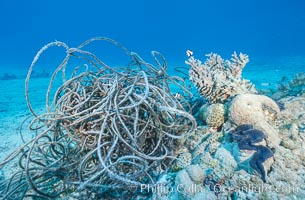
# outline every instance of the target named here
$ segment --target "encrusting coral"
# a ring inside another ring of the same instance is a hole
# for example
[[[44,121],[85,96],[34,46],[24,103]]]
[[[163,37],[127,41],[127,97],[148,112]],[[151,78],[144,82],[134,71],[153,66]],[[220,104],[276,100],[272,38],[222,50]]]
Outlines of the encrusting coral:
[[[226,102],[229,98],[233,97],[238,94],[247,93],[255,93],[256,91],[253,85],[248,80],[241,78],[242,70],[249,61],[248,55],[240,53],[238,56],[235,51],[232,56],[231,60],[225,60],[217,54],[213,53],[207,54],[207,60],[203,63],[199,60],[194,58],[193,54],[188,54],[189,58],[185,63],[191,66],[189,73],[190,79],[196,86],[200,94],[205,98],[211,103],[222,103]]]
[[[34,118],[29,128],[35,131],[37,135],[7,157],[0,165],[2,170],[12,162],[19,163],[19,170],[10,176],[6,175],[0,182],[0,199],[12,199],[37,198],[42,199],[66,198],[70,197],[76,199],[103,199],[109,190],[116,194],[133,196],[132,191],[125,190],[128,185],[136,187],[142,184],[156,184],[157,178],[160,173],[167,171],[175,156],[174,142],[185,134],[194,130],[196,126],[196,120],[185,110],[189,107],[181,94],[182,101],[177,100],[170,90],[168,85],[172,84],[187,92],[183,85],[183,81],[178,77],[169,77],[166,72],[167,65],[163,56],[157,52],[152,52],[157,66],[147,63],[135,53],[130,52],[124,47],[115,41],[108,38],[99,37],[90,39],[76,48],[70,48],[67,44],[58,41],[47,44],[36,54],[28,73],[26,80],[26,95],[28,106]],[[33,68],[42,54],[48,49],[55,46],[60,47],[66,50],[66,57],[53,73],[46,95],[46,113],[39,115],[33,110],[29,95],[29,82]],[[126,67],[111,67],[107,65],[92,53],[83,49],[96,41],[106,41],[122,49],[130,58],[130,64]],[[67,78],[66,73],[67,63],[71,58],[75,58],[83,64],[83,70],[75,68],[71,76]],[[63,83],[57,90],[50,105],[52,87],[56,76],[61,72]]]

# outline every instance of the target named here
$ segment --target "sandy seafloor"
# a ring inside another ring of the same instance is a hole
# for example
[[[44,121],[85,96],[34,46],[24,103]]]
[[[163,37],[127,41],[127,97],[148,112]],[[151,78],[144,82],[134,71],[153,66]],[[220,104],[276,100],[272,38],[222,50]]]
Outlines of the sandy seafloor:
[[[23,144],[20,134],[21,125],[25,119],[32,116],[29,110],[26,102],[25,93],[25,77],[24,79],[6,80],[0,80],[0,89],[1,93],[0,100],[0,114],[1,112],[0,121],[0,160],[2,160],[11,152],[18,147]],[[45,110],[45,100],[47,88],[49,84],[49,78],[38,78],[34,79],[31,79],[29,84],[30,98],[33,107],[36,113],[43,113]],[[31,118],[28,119],[22,128],[23,138],[28,139],[35,136],[35,132],[28,131],[28,126]]]
[[[26,103],[25,94],[25,73],[24,78],[20,78],[13,80],[0,80],[0,135],[0,160],[3,160],[6,156],[23,143],[21,139],[19,131],[23,120],[30,116],[31,116]],[[273,65],[264,65],[262,64],[258,65],[249,63],[243,70],[243,77],[255,84],[256,88],[262,89],[267,88],[276,88],[277,81],[280,81],[283,76],[287,76],[290,80],[295,73],[305,72],[305,57],[295,57],[297,58],[284,59]],[[37,113],[42,113],[45,109],[45,98],[46,92],[49,82],[49,78],[38,78],[30,80],[30,85],[29,89],[31,102],[34,109]],[[24,131],[24,137],[28,139],[34,136],[35,132]],[[27,122],[23,130],[27,130],[26,127],[28,124]]]

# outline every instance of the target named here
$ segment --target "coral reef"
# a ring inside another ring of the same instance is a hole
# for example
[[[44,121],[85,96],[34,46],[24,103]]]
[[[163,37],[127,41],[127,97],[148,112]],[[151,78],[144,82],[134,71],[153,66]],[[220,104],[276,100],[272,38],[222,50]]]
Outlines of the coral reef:
[[[41,71],[42,72],[37,72],[33,70],[31,76],[31,78],[47,78],[48,77],[50,73],[45,70]]]
[[[305,129],[305,98],[288,97],[277,102],[266,96],[253,94],[252,89],[232,93],[230,89],[221,91],[226,82],[231,87],[230,78],[224,78],[226,74],[238,76],[241,80],[241,70],[236,71],[225,69],[231,67],[216,54],[209,55],[209,59],[203,64],[194,58],[192,51],[188,51],[189,60],[186,62],[191,65],[190,78],[195,84],[203,97],[207,99],[208,103],[202,106],[197,114],[208,126],[198,126],[196,130],[187,134],[180,144],[182,154],[192,155],[189,164],[173,175],[176,179],[171,178],[166,184],[176,188],[182,185],[183,191],[173,190],[161,199],[269,199],[296,199],[305,197],[304,179],[305,175],[305,153],[304,149]],[[196,166],[203,178],[194,180],[187,170],[190,166]],[[224,117],[224,121],[218,114],[223,113],[221,109],[217,110],[223,104],[228,105],[228,117]],[[299,88],[303,76],[298,76],[294,84]],[[218,125],[222,129],[209,129]],[[240,62],[240,67],[247,62]],[[154,195],[155,199],[159,199],[158,195]]]
[[[279,122],[280,127],[282,131],[281,134],[282,138],[281,145],[288,149],[292,151],[294,151],[298,149],[298,147],[302,147],[304,138],[305,138],[304,131],[305,133],[305,98],[303,97],[287,97],[285,98],[284,98],[279,101],[284,106],[282,107],[286,108],[281,111],[282,117]],[[302,140],[300,140],[300,136]]]
[[[198,184],[202,183],[205,177],[205,173],[201,167],[197,165],[191,165],[187,167],[186,170],[188,173],[188,174],[193,182]]]
[[[0,75],[0,80],[12,80],[17,79],[17,76],[14,74],[4,73],[1,77]]]
[[[180,185],[181,189],[182,192],[178,193],[177,197],[178,196],[179,198],[177,199],[187,199],[195,195],[196,191],[189,190],[188,188],[193,187],[191,186],[195,184],[194,183],[188,173],[185,169],[182,170],[177,173],[177,175],[175,181],[175,185]]]
[[[35,137],[16,150],[0,163],[1,170],[5,173],[0,182],[0,198],[5,199],[22,199],[26,198],[61,199],[71,198],[78,199],[103,199],[110,195],[118,195],[122,198],[130,198],[135,195],[134,190],[127,190],[126,188],[138,187],[142,184],[156,184],[158,176],[168,170],[175,156],[175,141],[196,128],[196,120],[185,110],[191,108],[181,96],[178,100],[171,92],[168,85],[172,84],[187,92],[180,77],[169,77],[166,72],[167,65],[163,56],[157,52],[152,52],[157,66],[147,63],[135,53],[130,52],[124,47],[115,41],[108,38],[99,37],[90,39],[76,48],[70,48],[67,44],[58,41],[47,44],[36,54],[28,73],[26,80],[26,97],[29,109],[35,118],[28,127],[36,133]],[[29,97],[29,83],[33,69],[42,54],[48,49],[55,46],[65,48],[67,55],[52,75],[46,96],[46,113],[39,115],[35,112]],[[106,41],[120,48],[130,57],[131,61],[127,67],[111,67],[107,65],[92,53],[85,50],[86,46],[96,41]],[[67,78],[66,72],[67,64],[71,58],[77,58],[83,65],[83,71],[76,67],[71,76]],[[51,98],[51,92],[55,78],[61,72],[63,83]],[[19,163],[19,168],[10,176],[6,167],[10,167],[10,163]]]
[[[274,147],[278,146],[281,140],[279,135],[277,131],[274,127],[275,122],[276,118],[280,116],[280,110],[277,104],[270,98],[262,95],[248,94],[242,94],[235,97],[232,101],[229,110],[229,118],[232,123],[238,126],[244,124],[249,124],[255,126],[253,127],[260,130],[265,133],[267,142],[269,147]]]
[[[224,104],[216,103],[217,104],[206,105],[202,106],[202,107],[199,112],[200,118],[210,127],[216,129],[220,128],[225,121],[225,108]]]
[[[256,91],[253,85],[249,81],[241,78],[242,70],[248,62],[249,60],[247,55],[240,53],[238,57],[235,51],[232,56],[231,60],[226,60],[222,59],[218,54],[212,53],[207,55],[208,59],[202,64],[200,60],[193,58],[195,57],[191,54],[186,62],[191,67],[189,71],[190,80],[195,84],[200,94],[205,98],[211,103],[222,103],[228,101],[229,98],[233,97],[238,94],[249,93],[255,93]]]
[[[177,156],[177,160],[176,158],[175,162],[172,167],[173,171],[178,171],[190,165],[192,160],[192,155],[188,152],[183,152],[185,153],[181,153]]]
[[[198,126],[197,129],[187,135],[186,136],[184,141],[182,140],[179,141],[183,141],[183,144],[180,145],[187,149],[185,150],[191,152],[196,148],[198,148],[198,146],[202,141],[205,138],[209,136],[210,132],[209,128],[205,126]]]
[[[293,78],[289,81],[290,80],[286,77],[283,77],[281,81],[278,85],[278,90],[282,92],[285,92],[292,96],[300,95],[301,94],[305,92],[305,74],[304,72],[300,72],[300,73],[295,74]]]
[[[305,73],[303,72],[299,72],[301,73],[297,73],[290,82],[289,85],[291,89],[294,93],[298,93],[301,94],[305,92]]]
[[[277,99],[284,98],[282,97],[289,96],[305,96],[305,74],[304,72],[300,72],[300,73],[295,74],[293,78],[290,81],[288,77],[283,77],[281,81],[280,80],[277,86],[277,93],[276,91],[273,95],[272,93],[272,98]]]
[[[256,129],[256,124],[243,124],[237,128],[228,120],[223,126],[221,131],[212,133],[207,126],[200,126],[194,131],[189,133],[184,141],[184,145],[192,156],[192,160],[190,165],[181,170],[176,174],[166,175],[168,181],[166,185],[175,188],[182,185],[186,188],[182,192],[174,190],[163,196],[162,200],[177,199],[235,199],[302,199],[305,195],[304,179],[305,175],[305,98],[301,97],[287,97],[279,101],[283,106],[284,110],[280,111],[275,103],[270,99],[266,97],[254,97],[254,100],[260,99],[267,104],[256,110],[252,110],[252,115],[261,114],[266,115],[265,120],[270,120],[270,127],[277,131],[277,137],[281,138],[281,142],[271,151],[264,139],[267,133]],[[195,166],[200,172],[204,178],[200,184],[198,180],[193,180],[187,170],[191,166]],[[268,177],[264,183],[263,176],[259,177],[255,172],[263,175],[264,171],[268,173]],[[244,140],[244,137],[251,134],[251,142]],[[249,147],[256,145],[255,150],[248,150]],[[155,199],[161,199],[156,193]],[[236,142],[232,141],[232,136],[234,136]],[[247,145],[238,145],[242,142]],[[179,179],[172,178],[178,176],[179,174]],[[186,190],[191,187],[194,190]],[[265,150],[268,152],[260,152]],[[272,154],[273,158],[269,158]]]

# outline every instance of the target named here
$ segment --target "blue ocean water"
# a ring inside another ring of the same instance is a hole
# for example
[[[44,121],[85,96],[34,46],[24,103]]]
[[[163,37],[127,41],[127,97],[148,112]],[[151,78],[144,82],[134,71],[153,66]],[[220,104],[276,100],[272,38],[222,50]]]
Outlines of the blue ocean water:
[[[228,59],[234,50],[249,54],[251,62],[247,68],[251,71],[257,69],[256,65],[263,65],[273,69],[284,68],[286,62],[295,62],[292,67],[297,71],[304,71],[305,39],[305,2],[301,0],[285,1],[287,0],[274,1],[253,0],[245,1],[238,0],[234,1],[217,0],[213,1],[165,1],[157,0],[148,2],[139,0],[121,1],[62,1],[58,0],[48,1],[28,0],[30,1],[0,1],[0,8],[1,39],[0,52],[0,72],[25,73],[29,66],[35,53],[46,43],[57,40],[65,42],[71,46],[75,46],[87,39],[96,36],[104,36],[112,38],[120,42],[129,49],[138,53],[144,58],[150,59],[150,50],[156,50],[162,52],[172,66],[177,65],[184,65],[186,49],[192,49],[199,57],[211,52],[216,52]],[[116,55],[111,49],[101,48],[100,52],[116,60]],[[52,64],[57,54],[47,57],[47,63]],[[47,69],[51,67],[47,66],[43,67]],[[296,61],[295,57],[301,58]]]
[[[207,53],[214,52],[220,54],[224,59],[229,59],[234,51],[249,54],[250,61],[243,71],[243,77],[250,80],[260,89],[269,88],[275,88],[278,81],[284,76],[291,77],[299,72],[305,72],[305,0],[272,0],[268,1],[258,0],[236,1],[217,0],[167,1],[163,0],[145,1],[141,0],[117,1],[92,0],[84,1],[77,0],[73,1],[54,0],[46,1],[30,0],[26,1],[2,0],[0,4],[0,124],[0,161],[12,151],[22,144],[19,133],[20,124],[29,114],[28,107],[25,100],[25,77],[35,55],[42,46],[52,41],[63,41],[71,47],[76,47],[84,41],[95,36],[102,36],[111,38],[121,43],[131,51],[136,52],[148,62],[154,62],[150,52],[154,50],[161,52],[167,60],[170,74],[175,75],[175,67],[189,67],[184,63],[187,58],[185,52],[189,49],[193,50],[195,57],[204,61]],[[50,48],[41,58],[34,71],[42,77],[30,80],[30,98],[35,112],[40,113],[44,112],[45,96],[50,79],[50,75],[65,56],[64,48]],[[111,67],[126,63],[130,60],[117,48],[102,41],[88,48]],[[44,73],[49,74],[43,78]],[[30,138],[34,135],[26,135]]]

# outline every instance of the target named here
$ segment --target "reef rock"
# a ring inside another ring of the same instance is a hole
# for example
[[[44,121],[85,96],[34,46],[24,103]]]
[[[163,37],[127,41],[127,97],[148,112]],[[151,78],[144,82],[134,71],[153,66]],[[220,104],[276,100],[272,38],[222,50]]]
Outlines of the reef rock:
[[[208,137],[209,137],[210,133],[209,128],[206,126],[198,126],[197,129],[196,129],[188,134],[186,137],[186,139],[183,144],[183,147],[187,148],[189,151],[193,151],[196,147],[197,148],[200,143]]]
[[[229,120],[238,126],[244,124],[250,124],[254,126],[254,128],[261,130],[266,134],[266,138],[268,146],[275,147],[279,145],[281,140],[280,137],[275,128],[275,119],[280,115],[280,110],[277,104],[270,98],[266,96],[261,95],[249,94],[242,94],[235,97],[231,103],[229,110]]]
[[[183,152],[185,153],[182,153],[178,155],[172,168],[173,168],[174,171],[178,171],[184,168],[185,167],[190,165],[192,160],[192,156],[191,153],[187,152]]]
[[[230,177],[236,170],[238,165],[234,158],[232,154],[229,150],[222,146],[223,147],[218,148],[218,149],[215,154],[214,159],[218,160],[219,162],[219,167],[217,168],[215,168],[214,173],[218,175],[216,176],[220,179],[224,179],[226,177]]]
[[[198,184],[202,183],[205,177],[205,173],[201,167],[197,165],[191,165],[187,167],[186,170],[188,173],[191,179],[194,183]]]
[[[206,189],[203,189],[201,192],[196,194],[192,199],[193,200],[201,200],[206,199],[211,200],[215,200],[219,199],[215,196],[214,192]]]
[[[279,103],[283,106],[283,110],[281,112],[282,118],[278,121],[280,131],[281,131],[282,140],[281,145],[289,149],[294,151],[298,151],[298,149],[303,148],[304,151],[305,149],[305,144],[304,146],[305,138],[305,98],[303,97],[288,97],[280,100]]]
[[[295,120],[299,121],[304,115],[305,101],[305,97],[287,97],[278,101],[278,103],[282,105],[283,109],[281,112],[282,115],[285,120],[295,121]]]
[[[180,171],[179,171],[175,179],[175,188],[178,190],[175,192],[179,193],[177,194],[180,200],[181,199],[189,199],[189,198],[194,196],[195,195],[197,191],[190,189],[195,186],[195,184],[191,179],[191,178],[185,169]]]

